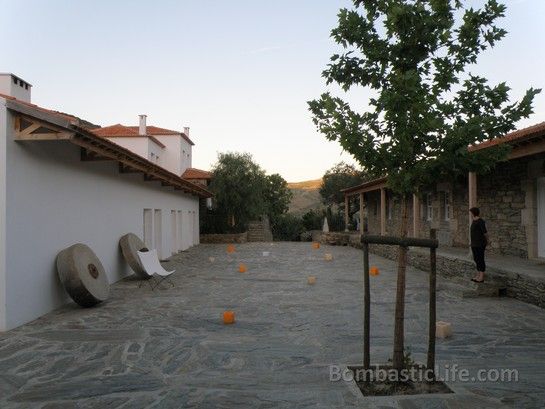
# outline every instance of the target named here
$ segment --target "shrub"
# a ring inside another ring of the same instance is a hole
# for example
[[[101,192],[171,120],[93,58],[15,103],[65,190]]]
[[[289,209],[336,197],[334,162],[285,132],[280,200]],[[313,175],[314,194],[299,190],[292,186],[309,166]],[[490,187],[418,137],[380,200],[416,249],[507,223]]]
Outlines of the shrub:
[[[284,214],[279,216],[278,216],[273,220],[271,220],[271,228],[274,240],[283,241],[299,241],[301,233],[304,231],[304,228],[302,219],[291,214]]]
[[[323,212],[315,210],[310,210],[302,216],[302,221],[303,225],[306,230],[321,230],[324,216]]]

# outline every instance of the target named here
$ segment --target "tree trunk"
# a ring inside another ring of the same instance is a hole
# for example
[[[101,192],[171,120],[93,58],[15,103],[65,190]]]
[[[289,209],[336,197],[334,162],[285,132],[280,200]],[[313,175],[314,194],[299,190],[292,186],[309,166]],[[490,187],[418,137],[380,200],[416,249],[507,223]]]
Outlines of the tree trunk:
[[[404,367],[404,320],[405,298],[406,282],[405,278],[406,274],[407,256],[408,247],[400,246],[398,252],[398,264],[397,281],[396,300],[395,317],[394,340],[393,363],[393,368],[399,371]],[[408,204],[407,195],[402,195],[401,208],[402,214],[400,230],[400,237],[405,238],[408,232]]]

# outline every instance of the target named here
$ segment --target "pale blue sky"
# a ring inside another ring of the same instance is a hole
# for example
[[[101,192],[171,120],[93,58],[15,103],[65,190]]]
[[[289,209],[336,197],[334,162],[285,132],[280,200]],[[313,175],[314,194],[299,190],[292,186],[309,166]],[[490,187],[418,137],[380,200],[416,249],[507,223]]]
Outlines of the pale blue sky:
[[[33,103],[68,112],[102,125],[117,123],[136,126],[138,114],[147,113],[149,124],[176,129],[189,126],[195,144],[193,166],[206,169],[214,163],[218,151],[248,151],[269,172],[278,172],[290,182],[321,177],[325,170],[341,159],[350,160],[336,143],[329,142],[315,131],[305,101],[319,96],[326,88],[321,74],[336,46],[329,38],[329,31],[335,26],[337,9],[350,2],[341,0],[247,0],[213,1],[208,0],[150,1],[0,0],[0,72],[13,72],[33,84]],[[474,72],[488,76],[493,83],[505,79],[514,89],[513,96],[520,96],[528,86],[545,87],[545,0],[506,0],[508,15],[500,24],[509,31],[508,37],[494,50],[484,54]],[[535,114],[520,126],[545,121],[545,93],[537,97]],[[360,92],[349,99],[365,108],[367,94]],[[467,4],[479,6],[483,0],[468,0]]]

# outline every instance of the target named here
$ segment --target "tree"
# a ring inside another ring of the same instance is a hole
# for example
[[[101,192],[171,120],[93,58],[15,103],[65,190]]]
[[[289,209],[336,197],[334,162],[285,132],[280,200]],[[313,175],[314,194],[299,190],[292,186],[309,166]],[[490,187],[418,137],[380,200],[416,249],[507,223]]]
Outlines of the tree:
[[[491,87],[485,78],[470,73],[469,69],[482,51],[492,47],[505,36],[506,31],[496,26],[497,20],[504,16],[506,8],[495,0],[487,0],[482,9],[464,8],[461,0],[353,0],[354,9],[340,9],[338,25],[332,32],[333,39],[345,49],[341,54],[335,54],[323,74],[328,84],[335,82],[346,92],[355,87],[363,87],[372,93],[367,112],[358,112],[341,98],[325,93],[319,99],[308,102],[314,122],[327,139],[336,141],[360,163],[373,173],[387,175],[389,188],[401,197],[402,213],[400,236],[406,237],[408,228],[408,198],[410,194],[443,178],[466,174],[470,171],[484,172],[491,170],[496,162],[506,158],[508,147],[500,146],[474,153],[468,151],[468,146],[503,135],[514,129],[518,120],[531,114],[533,97],[541,90],[529,89],[519,102],[510,102],[509,88],[504,82]],[[394,338],[393,365],[398,371],[403,367],[404,345],[404,315],[406,248],[399,247]]]
[[[211,183],[209,187],[213,193],[216,206],[216,213],[227,219],[228,225],[232,228],[239,226],[243,229],[249,221],[262,215],[267,210],[267,205],[264,199],[265,183],[266,174],[258,164],[254,162],[252,156],[247,153],[218,153],[218,160],[213,169]]]
[[[354,166],[341,162],[335,165],[331,168],[327,170],[323,177],[321,186],[319,192],[322,198],[323,203],[330,207],[333,205],[340,205],[344,203],[344,196],[341,190],[362,183],[365,175]]]
[[[288,211],[293,194],[289,188],[287,182],[279,174],[266,175],[265,177],[264,199],[267,205],[267,213],[272,221],[273,220]]]

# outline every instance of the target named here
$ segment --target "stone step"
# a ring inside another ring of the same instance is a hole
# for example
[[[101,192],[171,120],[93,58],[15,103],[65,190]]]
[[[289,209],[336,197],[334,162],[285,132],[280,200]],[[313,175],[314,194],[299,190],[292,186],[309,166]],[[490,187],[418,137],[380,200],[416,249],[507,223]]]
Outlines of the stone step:
[[[438,291],[445,291],[463,298],[488,297],[501,297],[506,286],[499,284],[493,280],[487,281],[486,279],[484,283],[478,283],[472,282],[468,279],[467,281],[463,282],[459,280],[451,280],[438,277]]]

